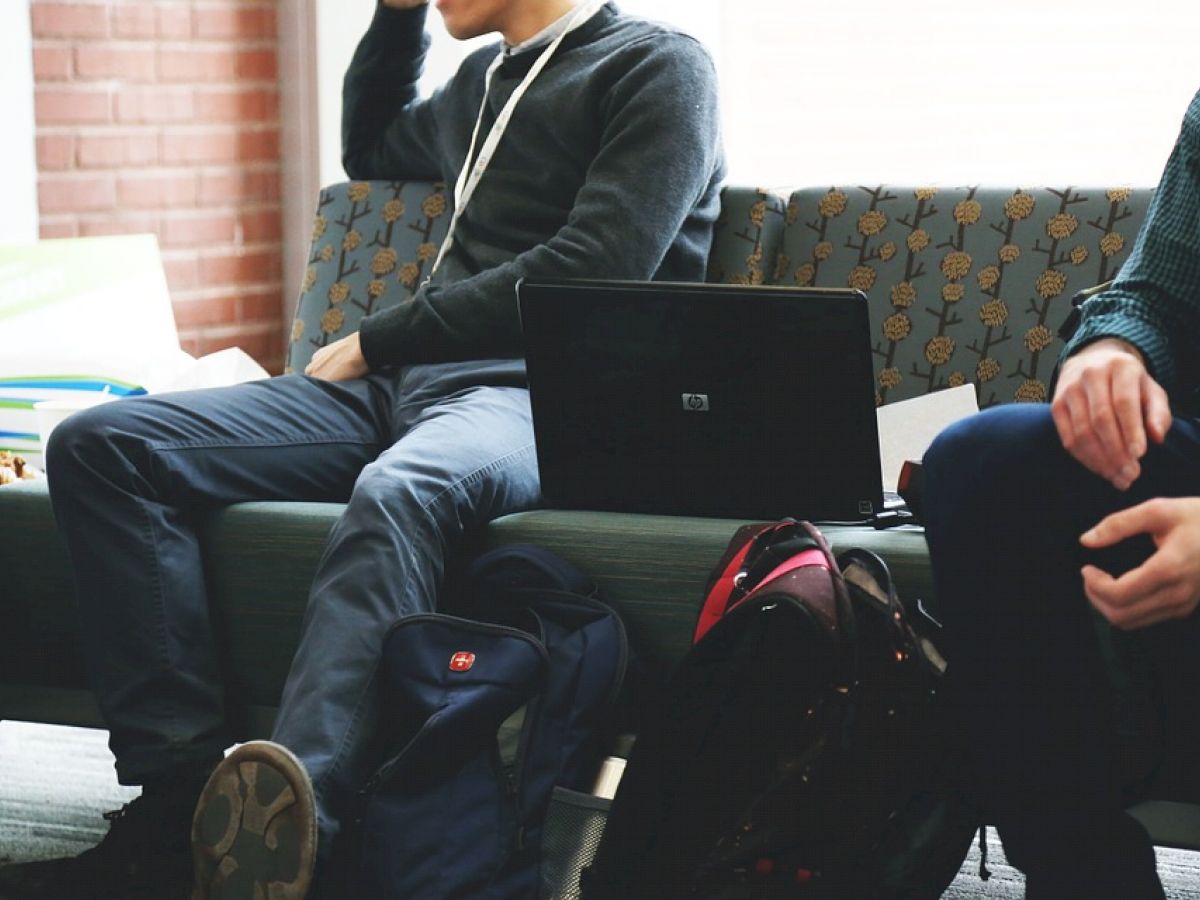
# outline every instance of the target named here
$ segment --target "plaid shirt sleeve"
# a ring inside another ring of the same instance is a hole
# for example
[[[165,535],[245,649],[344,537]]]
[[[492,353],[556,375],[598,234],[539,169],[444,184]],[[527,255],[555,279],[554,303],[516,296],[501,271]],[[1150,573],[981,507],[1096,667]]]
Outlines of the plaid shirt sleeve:
[[[1187,110],[1181,131],[1132,252],[1109,289],[1089,299],[1081,308],[1081,322],[1063,352],[1063,359],[1089,343],[1105,337],[1117,337],[1139,348],[1152,375],[1169,392],[1194,388],[1194,359],[1200,351],[1200,93],[1196,94]]]

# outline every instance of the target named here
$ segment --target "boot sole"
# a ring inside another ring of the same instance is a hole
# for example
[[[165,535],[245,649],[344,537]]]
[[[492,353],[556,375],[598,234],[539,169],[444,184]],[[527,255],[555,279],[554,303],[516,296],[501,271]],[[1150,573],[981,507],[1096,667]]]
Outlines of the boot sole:
[[[317,841],[315,806],[312,784],[301,762],[286,748],[268,741],[255,741],[239,746],[216,767],[201,793],[192,822],[192,854],[195,882],[191,900],[304,900],[311,886]]]

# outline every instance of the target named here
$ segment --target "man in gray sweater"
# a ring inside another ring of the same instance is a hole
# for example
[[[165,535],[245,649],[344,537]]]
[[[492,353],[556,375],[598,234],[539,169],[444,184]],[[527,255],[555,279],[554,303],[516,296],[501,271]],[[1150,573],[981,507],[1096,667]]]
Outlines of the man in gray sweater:
[[[385,629],[398,618],[435,609],[446,558],[466,531],[492,518],[537,505],[540,497],[513,286],[523,276],[702,280],[723,176],[714,67],[701,45],[677,31],[629,16],[597,0],[437,0],[448,30],[459,39],[497,31],[503,41],[471,53],[448,83],[426,100],[415,89],[427,47],[425,0],[382,0],[345,78],[343,142],[345,170],[355,179],[441,179],[455,186],[455,217],[431,279],[407,302],[364,319],[360,331],[319,350],[304,373],[234,387],[126,400],[77,415],[56,430],[47,454],[55,512],[70,552],[81,609],[87,665],[110,733],[121,783],[143,785],[143,794],[112,818],[107,839],[82,857],[0,869],[0,896],[100,896],[168,896],[190,883],[190,832],[195,807],[198,888],[203,896],[231,896],[233,871],[249,896],[306,896],[317,854],[326,861],[350,796],[362,784],[377,710],[374,674]],[[286,686],[272,742],[247,743],[227,758],[226,699],[205,589],[195,518],[202,509],[258,498],[346,501],[315,576],[303,634]],[[269,833],[231,812],[231,804],[252,792],[273,801]],[[270,870],[279,857],[295,863],[286,877]]]

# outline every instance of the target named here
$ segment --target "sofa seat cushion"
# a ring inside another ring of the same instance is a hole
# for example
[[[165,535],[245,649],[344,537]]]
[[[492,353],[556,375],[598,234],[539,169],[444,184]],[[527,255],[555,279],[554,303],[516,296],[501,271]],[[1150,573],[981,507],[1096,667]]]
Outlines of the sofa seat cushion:
[[[626,622],[636,654],[651,681],[660,678],[686,651],[707,576],[741,521],[538,509],[504,517],[485,527],[463,551],[464,555],[507,543],[532,542],[555,551],[594,577]],[[213,615],[227,664],[227,678],[239,705],[267,711],[276,706],[299,638],[309,588],[327,536],[343,506],[329,503],[251,502],[217,510],[207,516],[202,530],[206,577],[213,600]],[[0,517],[24,551],[5,556],[6,568],[0,614],[0,684],[79,691],[87,685],[79,650],[78,622],[66,554],[55,528],[45,482],[0,489]],[[883,532],[861,527],[833,526],[825,529],[834,547],[865,546],[888,557],[901,590],[912,597],[932,596],[923,532],[914,528]],[[0,695],[0,717],[13,716],[12,703]]]

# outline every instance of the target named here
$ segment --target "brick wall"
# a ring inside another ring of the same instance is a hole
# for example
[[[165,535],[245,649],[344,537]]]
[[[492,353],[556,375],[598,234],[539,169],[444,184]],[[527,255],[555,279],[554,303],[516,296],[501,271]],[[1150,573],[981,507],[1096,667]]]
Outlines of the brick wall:
[[[272,372],[282,370],[284,299],[282,295],[279,116],[277,69],[276,0],[31,0],[41,236],[47,238],[153,232],[158,235],[183,349],[198,355],[238,344]]]

